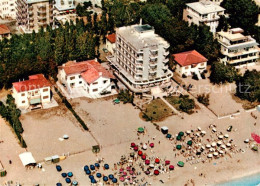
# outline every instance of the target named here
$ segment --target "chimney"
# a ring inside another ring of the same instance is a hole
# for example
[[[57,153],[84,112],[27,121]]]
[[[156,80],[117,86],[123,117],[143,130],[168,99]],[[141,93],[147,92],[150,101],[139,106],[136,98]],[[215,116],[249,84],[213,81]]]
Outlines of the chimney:
[[[140,25],[142,25],[142,18],[140,18]]]
[[[102,72],[99,72],[99,76],[102,76]]]

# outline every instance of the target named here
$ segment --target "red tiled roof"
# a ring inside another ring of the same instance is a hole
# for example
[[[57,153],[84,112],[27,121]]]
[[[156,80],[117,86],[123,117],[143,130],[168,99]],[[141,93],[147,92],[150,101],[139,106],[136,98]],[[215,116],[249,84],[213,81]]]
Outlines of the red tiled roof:
[[[115,43],[116,41],[116,34],[114,33],[112,34],[111,34],[105,37],[112,43]]]
[[[102,67],[100,63],[94,60],[87,60],[89,61],[78,62],[76,63],[75,61],[72,65],[71,61],[68,65],[68,62],[67,65],[63,66],[62,67],[67,75],[77,74],[81,74],[82,78],[88,83],[90,84],[97,80],[98,78],[102,76],[102,77],[115,79],[115,77],[103,67]]]
[[[0,25],[0,35],[7,34],[11,33],[10,32],[9,28],[5,25]]]
[[[207,59],[195,50],[191,50],[193,51],[189,51],[175,54],[171,55],[175,58],[174,59],[179,65],[184,66],[193,65],[204,62],[207,62]]]
[[[12,83],[14,88],[15,88],[17,92],[21,92],[28,91],[45,87],[47,87],[51,86],[51,83],[45,78],[43,74],[37,74],[35,75],[29,76],[29,80],[27,80],[19,82]]]

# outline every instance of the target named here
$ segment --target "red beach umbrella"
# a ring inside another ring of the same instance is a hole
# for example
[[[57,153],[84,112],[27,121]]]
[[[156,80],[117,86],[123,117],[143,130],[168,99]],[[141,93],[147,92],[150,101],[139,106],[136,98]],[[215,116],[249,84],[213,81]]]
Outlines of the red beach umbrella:
[[[124,177],[120,177],[120,181],[123,182],[125,181],[125,178]]]
[[[145,160],[146,160],[146,156],[144,155],[142,155],[142,159]]]
[[[131,143],[131,146],[132,148],[136,146],[136,144],[135,143]]]
[[[153,148],[154,147],[154,143],[150,143],[150,147]]]
[[[159,171],[158,170],[154,170],[154,174],[157,175],[159,175]]]
[[[129,172],[131,176],[132,175],[135,173],[132,171]]]
[[[132,170],[131,169],[129,166],[125,169],[128,171]]]
[[[260,136],[254,133],[251,133],[251,136],[254,140],[255,141],[259,144],[260,144]]]
[[[127,174],[127,172],[123,172],[123,176],[126,176]]]
[[[174,166],[172,165],[170,165],[169,168],[170,170],[174,170]]]
[[[143,152],[139,150],[138,153],[139,156],[142,156]]]
[[[150,164],[150,160],[145,160],[145,164],[148,165]]]
[[[130,176],[128,176],[127,179],[130,180]]]
[[[144,174],[149,175],[150,173],[150,171],[148,170],[144,172],[146,173]]]
[[[138,146],[135,146],[134,149],[134,151],[138,151]]]
[[[155,163],[159,164],[160,162],[160,161],[157,157],[155,160]]]
[[[125,170],[123,168],[120,168],[120,173],[121,173]]]
[[[167,159],[165,162],[165,165],[169,165],[170,163],[169,159],[168,161]]]

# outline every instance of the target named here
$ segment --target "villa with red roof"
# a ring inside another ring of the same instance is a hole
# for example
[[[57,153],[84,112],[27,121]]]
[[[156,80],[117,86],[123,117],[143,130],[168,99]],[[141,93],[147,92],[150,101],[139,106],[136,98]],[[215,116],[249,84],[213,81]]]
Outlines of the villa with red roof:
[[[20,81],[18,82],[14,82],[13,85],[12,90],[13,94],[12,94],[15,99],[15,102],[18,108],[27,109],[31,109],[42,108],[43,104],[51,102],[51,90],[50,92],[51,83],[45,78],[43,74],[35,74],[37,75],[33,75],[29,76],[29,80]]]
[[[190,76],[194,73],[198,75],[199,80],[201,76],[200,75],[202,72],[206,70],[208,60],[202,55],[195,50],[191,50],[193,51],[188,51],[180,53],[174,54],[172,55],[174,59],[173,59],[176,64],[176,73],[177,73],[181,76],[183,75]]]
[[[112,85],[111,80],[116,78],[108,71],[98,62],[95,60],[89,60],[81,62],[70,61],[63,65],[59,67],[58,72],[58,85],[60,84],[64,86],[60,87],[64,92],[66,97],[72,98],[85,96],[91,98],[98,98],[107,95],[111,94],[112,90]]]
[[[116,35],[114,32],[113,34],[107,35],[106,38],[106,49],[112,54],[114,54],[114,52],[116,44],[115,45],[116,41]]]
[[[6,38],[10,39],[11,35],[11,31],[10,30],[6,25],[2,24],[1,26],[0,24],[0,40],[4,39],[2,38]]]

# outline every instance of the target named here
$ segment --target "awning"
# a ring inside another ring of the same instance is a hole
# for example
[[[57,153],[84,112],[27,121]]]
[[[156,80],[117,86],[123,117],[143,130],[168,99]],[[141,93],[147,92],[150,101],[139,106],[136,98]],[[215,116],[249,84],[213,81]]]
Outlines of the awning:
[[[31,152],[25,152],[19,155],[19,156],[21,160],[23,165],[26,166],[32,164],[36,164],[36,162],[34,158],[33,157]]]

